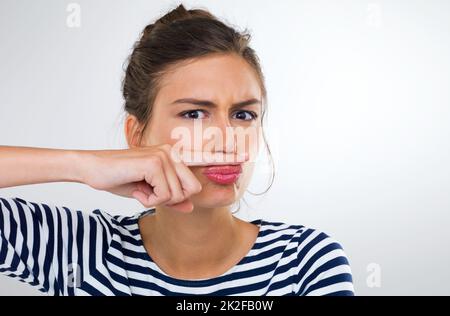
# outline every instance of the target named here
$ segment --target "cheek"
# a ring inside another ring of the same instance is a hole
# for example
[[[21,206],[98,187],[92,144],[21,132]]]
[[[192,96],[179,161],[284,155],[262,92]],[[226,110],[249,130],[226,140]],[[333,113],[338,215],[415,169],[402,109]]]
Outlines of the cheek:
[[[243,171],[240,178],[239,177],[238,186],[239,191],[245,191],[247,188],[250,182],[253,175],[254,167],[254,163],[252,162],[247,162],[243,167]]]
[[[259,154],[261,146],[264,145],[264,141],[262,133],[260,128],[256,127],[255,129],[252,129],[248,132],[247,133],[243,143],[244,143],[246,147],[240,146],[240,148],[244,148],[245,152],[249,155],[249,163],[253,163],[256,162],[258,154]],[[249,167],[252,172],[253,168],[254,167]]]
[[[172,145],[176,143],[177,139],[172,138],[172,134],[174,130],[177,126],[168,120],[166,119],[161,120],[154,119],[153,122],[147,130],[145,136],[147,141],[147,145],[171,144]]]

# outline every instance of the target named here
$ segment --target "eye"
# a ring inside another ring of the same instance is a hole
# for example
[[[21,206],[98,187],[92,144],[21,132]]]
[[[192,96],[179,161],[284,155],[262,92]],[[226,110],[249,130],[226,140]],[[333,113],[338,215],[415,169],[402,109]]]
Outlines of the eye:
[[[202,119],[206,117],[206,112],[202,110],[191,110],[183,112],[179,115],[182,116],[183,118],[192,119]]]
[[[233,118],[236,118],[240,120],[247,120],[245,121],[251,120],[255,120],[258,116],[255,112],[249,111],[245,111],[241,110],[243,111],[238,111],[234,113]]]

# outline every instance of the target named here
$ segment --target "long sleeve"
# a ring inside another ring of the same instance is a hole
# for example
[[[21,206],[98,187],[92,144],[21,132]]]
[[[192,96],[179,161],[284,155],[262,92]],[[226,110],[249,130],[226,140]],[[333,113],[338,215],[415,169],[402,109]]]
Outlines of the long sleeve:
[[[0,198],[0,273],[36,287],[39,291],[52,295],[74,295],[75,290],[85,278],[89,264],[90,237],[96,236],[106,242],[111,239],[108,223],[97,216],[93,216],[80,210],[73,210],[63,206],[26,201],[20,198]]]

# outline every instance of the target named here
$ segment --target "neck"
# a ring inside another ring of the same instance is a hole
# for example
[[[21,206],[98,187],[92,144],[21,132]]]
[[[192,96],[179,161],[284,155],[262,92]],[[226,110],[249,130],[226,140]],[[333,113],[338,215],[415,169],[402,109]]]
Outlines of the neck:
[[[239,241],[239,220],[232,215],[228,207],[212,208],[196,208],[190,213],[182,213],[165,207],[157,207],[154,215],[143,218],[141,224],[141,232],[144,241],[153,258],[173,274],[182,275],[202,273],[212,267],[220,265]]]

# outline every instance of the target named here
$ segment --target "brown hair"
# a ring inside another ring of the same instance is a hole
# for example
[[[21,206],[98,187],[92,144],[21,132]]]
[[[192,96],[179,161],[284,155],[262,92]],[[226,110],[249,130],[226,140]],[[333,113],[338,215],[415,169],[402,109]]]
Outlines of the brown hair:
[[[267,95],[264,78],[257,55],[249,45],[251,36],[247,31],[239,32],[220,21],[208,11],[201,9],[186,10],[184,6],[180,4],[155,22],[146,26],[143,31],[139,40],[134,44],[132,52],[127,61],[128,62],[122,84],[122,90],[125,103],[124,108],[127,113],[135,116],[140,124],[139,143],[150,120],[154,101],[159,90],[159,86],[163,75],[176,65],[205,55],[217,53],[227,53],[240,55],[250,65],[257,75],[262,91],[262,110],[261,123],[266,111]],[[273,162],[267,142],[263,132],[264,141],[273,167]],[[267,192],[273,182],[274,172],[272,172],[271,182],[269,187],[263,193]]]

